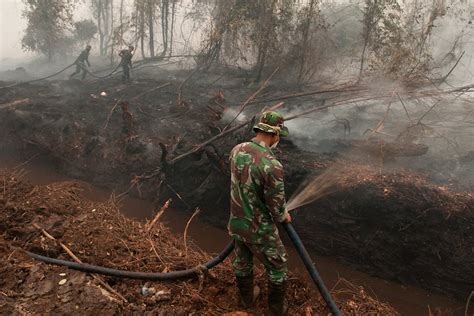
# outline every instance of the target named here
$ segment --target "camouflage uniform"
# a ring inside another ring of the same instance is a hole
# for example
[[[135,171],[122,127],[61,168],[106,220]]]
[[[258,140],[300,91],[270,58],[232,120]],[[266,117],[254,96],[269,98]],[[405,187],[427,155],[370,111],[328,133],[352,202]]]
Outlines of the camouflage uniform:
[[[240,144],[233,148],[230,156],[231,172],[231,214],[228,226],[229,233],[235,239],[235,258],[233,264],[236,277],[245,277],[252,275],[254,254],[264,265],[270,281],[276,285],[285,282],[288,269],[287,264],[287,254],[279,236],[275,222],[283,222],[287,216],[285,208],[285,199],[283,177],[283,167],[271,150],[264,142],[260,143],[255,139],[250,142]],[[274,128],[263,121],[263,125],[255,125],[259,130]]]
[[[119,55],[121,58],[121,64],[123,72],[122,80],[125,82],[126,81],[130,81],[130,69],[132,66],[132,59],[133,55],[131,50],[129,49],[125,49],[121,51],[120,51]]]
[[[75,62],[76,66],[76,68],[75,72],[71,74],[69,78],[71,78],[77,74],[82,73],[81,79],[84,80],[86,76],[87,73],[86,64],[90,67],[89,59],[88,61],[90,51],[88,49],[84,49],[78,57]]]

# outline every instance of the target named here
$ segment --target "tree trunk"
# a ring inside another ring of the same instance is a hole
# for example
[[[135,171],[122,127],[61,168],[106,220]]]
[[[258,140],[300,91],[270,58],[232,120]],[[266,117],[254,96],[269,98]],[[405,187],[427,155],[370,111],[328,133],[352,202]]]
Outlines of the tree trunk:
[[[311,0],[308,13],[303,31],[302,46],[301,55],[300,66],[297,80],[298,84],[301,84],[304,79],[304,72],[306,61],[306,57],[308,53],[307,51],[308,49],[309,37],[311,25],[311,21],[313,16],[314,4],[315,0]]]
[[[98,9],[97,7],[98,13],[97,11],[98,17],[98,21],[99,39],[99,45],[100,55],[103,56],[104,56],[104,48],[103,50],[104,44],[104,34],[102,28],[102,0],[98,0]]]
[[[120,21],[119,20],[120,26],[120,34],[119,45],[122,45],[124,41],[123,38],[124,31],[123,30],[123,8],[124,0],[121,0],[120,9],[119,17]]]
[[[111,47],[110,62],[112,66],[114,62],[114,49],[115,41],[114,22],[114,9],[113,0],[111,2],[111,33],[110,31],[111,37],[110,35],[111,41]]]
[[[361,57],[361,61],[360,66],[358,80],[359,82],[362,78],[363,71],[365,60],[365,56],[368,44],[369,36],[368,36],[369,34],[366,35],[364,39],[364,44]]]
[[[176,2],[174,1],[172,1],[172,10],[171,15],[172,13],[171,22],[170,40],[169,51],[169,56],[173,55],[172,54],[173,47],[174,33],[175,15],[176,7]]]
[[[144,42],[145,32],[145,24],[144,7],[142,7],[140,11],[140,41],[142,58],[145,58]]]
[[[152,0],[148,0],[148,14],[149,34],[149,41],[150,57],[154,57],[155,56],[154,39],[154,5]]]
[[[270,37],[271,29],[273,26],[274,11],[276,2],[276,0],[271,0],[271,5],[269,9],[266,1],[262,1],[260,13],[264,20],[263,29],[259,36],[260,40],[258,46],[258,55],[256,69],[256,76],[255,81],[258,82],[261,80],[262,75],[266,61],[267,54],[269,46]]]
[[[51,40],[48,40],[48,62],[51,62],[52,61],[53,53],[53,48],[52,48],[53,46]]]
[[[371,33],[373,28],[376,24],[376,16],[375,18],[376,7],[378,3],[378,0],[374,0],[373,3],[369,0],[366,0],[366,10],[364,13],[364,32],[363,34],[364,44],[362,52],[361,61],[360,65],[358,81],[362,80],[362,76],[364,67],[366,52],[370,41]]]
[[[168,49],[168,25],[169,5],[169,0],[162,0],[161,19],[162,29],[163,49],[161,55],[161,56],[165,56]]]
[[[104,56],[106,56],[108,52],[108,46],[110,38],[110,34],[109,30],[110,24],[110,11],[108,10],[110,5],[110,0],[105,0],[104,5],[104,15],[103,13],[104,21]]]

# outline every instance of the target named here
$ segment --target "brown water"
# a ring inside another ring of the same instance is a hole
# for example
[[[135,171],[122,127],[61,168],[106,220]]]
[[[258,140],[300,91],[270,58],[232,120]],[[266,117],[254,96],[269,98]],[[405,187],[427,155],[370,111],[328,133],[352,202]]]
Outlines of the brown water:
[[[388,303],[395,307],[402,315],[429,315],[429,309],[434,310],[438,308],[449,311],[454,315],[464,315],[465,303],[457,301],[441,295],[431,293],[422,289],[380,279],[358,271],[349,266],[329,257],[324,257],[311,254],[318,269],[328,288],[332,288],[340,278],[348,279],[353,284],[363,286],[380,300]],[[25,179],[36,185],[41,185],[59,181],[75,181],[83,188],[82,195],[86,198],[98,202],[107,200],[111,194],[110,190],[101,189],[83,181],[72,179],[59,173],[50,162],[40,156],[21,167],[27,171]],[[226,232],[225,227],[217,228],[206,223],[199,219],[205,211],[204,209],[199,216],[195,218],[189,228],[188,235],[204,250],[211,253],[217,253],[228,243],[229,239]],[[141,220],[151,217],[155,208],[150,202],[139,199],[126,197],[123,201],[121,209],[125,215]],[[167,209],[162,219],[175,234],[183,234],[184,228],[191,214],[175,210]],[[307,277],[305,270],[297,254],[288,243],[287,249],[289,253],[291,271],[302,277]],[[0,153],[0,168],[11,168],[17,166],[23,162],[5,153]]]

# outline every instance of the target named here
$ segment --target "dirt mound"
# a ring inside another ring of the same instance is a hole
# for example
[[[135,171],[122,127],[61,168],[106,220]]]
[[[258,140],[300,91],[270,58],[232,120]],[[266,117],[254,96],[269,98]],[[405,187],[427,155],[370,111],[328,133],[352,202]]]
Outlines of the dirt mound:
[[[21,248],[54,257],[71,260],[58,242],[61,242],[84,262],[125,270],[164,272],[198,266],[209,259],[210,255],[203,252],[190,242],[186,249],[182,238],[174,236],[159,222],[150,227],[122,216],[111,201],[101,204],[94,204],[78,197],[76,185],[70,182],[41,186],[32,186],[19,180],[15,174],[3,173],[0,177],[3,181],[3,188],[0,192],[0,224],[4,233],[0,238],[0,309],[9,313],[40,313],[67,314],[77,312],[89,314],[103,313],[116,314],[151,311],[159,315],[213,314],[218,315],[240,309],[236,301],[237,295],[229,260],[204,274],[199,279],[171,282],[148,282],[107,277],[100,277],[114,289],[103,288],[89,275],[61,267],[48,265],[34,261],[22,252]],[[338,301],[344,314],[363,315],[370,313],[388,315],[397,315],[391,307],[375,300],[360,289],[342,286],[343,294]],[[289,297],[291,314],[326,313],[323,302],[311,287],[292,277],[290,283]],[[265,292],[265,275],[261,269],[257,269],[257,282]],[[155,295],[142,295],[141,290],[144,286],[155,289]],[[254,312],[261,315],[266,307],[263,298]],[[44,229],[58,241],[47,239],[35,225]]]
[[[339,256],[343,253],[345,260],[358,264],[366,270],[383,277],[416,284],[426,288],[433,288],[440,292],[451,293],[465,300],[474,287],[474,247],[474,196],[469,193],[460,193],[446,186],[437,186],[427,181],[423,176],[401,171],[380,171],[366,166],[350,164],[327,174],[334,174],[333,184],[328,194],[313,204],[311,208],[300,212],[296,218],[296,227],[306,222],[312,222],[315,234],[302,233],[305,243],[310,243],[322,253]]]

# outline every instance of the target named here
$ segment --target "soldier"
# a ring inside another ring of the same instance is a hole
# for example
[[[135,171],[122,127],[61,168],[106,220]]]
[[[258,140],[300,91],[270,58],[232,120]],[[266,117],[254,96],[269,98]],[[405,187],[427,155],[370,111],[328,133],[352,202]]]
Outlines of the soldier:
[[[259,293],[259,289],[253,285],[253,256],[255,256],[264,264],[269,281],[268,288],[268,302],[270,315],[283,315],[287,309],[287,303],[285,299],[287,269],[287,254],[278,233],[276,222],[290,223],[291,218],[285,207],[285,198],[283,178],[283,167],[273,154],[272,149],[276,147],[281,137],[288,136],[288,130],[283,124],[284,120],[281,114],[274,112],[265,112],[253,129],[256,133],[256,137],[250,142],[242,143],[234,147],[230,155],[231,177],[231,212],[228,227],[229,233],[235,241],[235,257],[233,264],[242,305],[246,308],[252,307]]]
[[[123,49],[125,50],[120,51],[119,55],[121,58],[121,64],[123,72],[122,81],[125,82],[129,82],[130,80],[130,68],[132,68],[132,60],[134,48],[131,44],[128,49]]]
[[[89,68],[90,64],[88,59],[91,48],[91,46],[87,45],[84,51],[82,51],[80,55],[77,58],[75,62],[76,67],[76,71],[70,75],[69,79],[72,79],[73,76],[82,72],[81,80],[84,80],[86,76],[87,73],[86,62]]]

